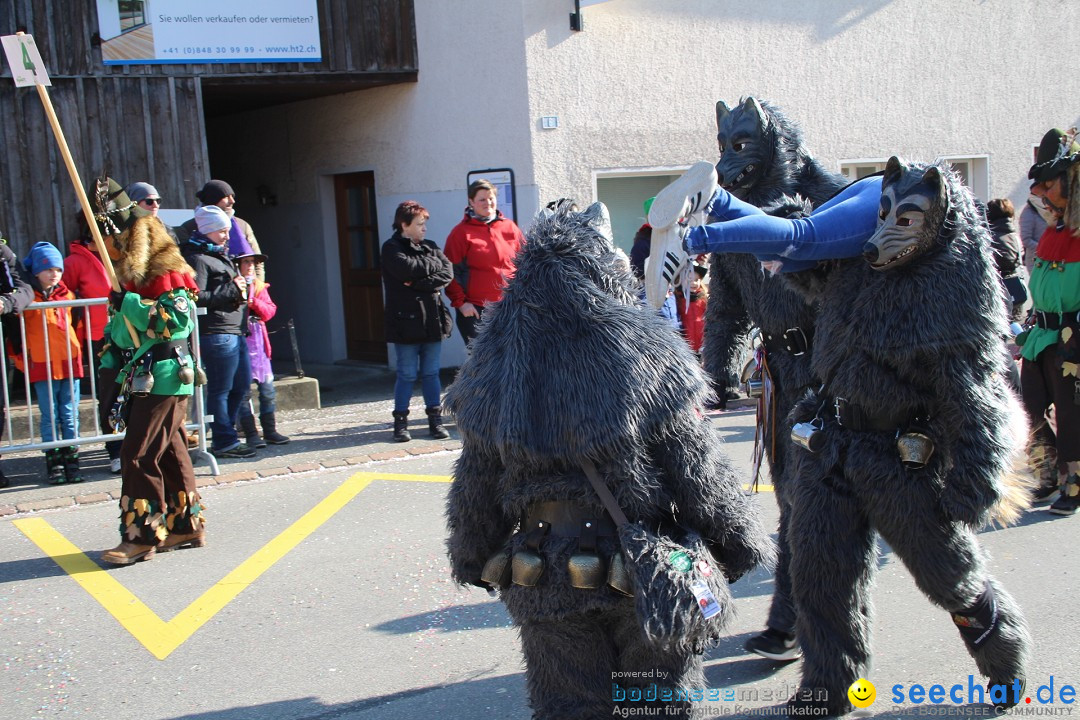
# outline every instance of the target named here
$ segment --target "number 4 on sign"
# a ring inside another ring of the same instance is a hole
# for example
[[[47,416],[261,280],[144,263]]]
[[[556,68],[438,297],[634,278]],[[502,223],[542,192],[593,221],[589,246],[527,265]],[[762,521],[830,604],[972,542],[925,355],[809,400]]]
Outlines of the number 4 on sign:
[[[24,87],[38,85],[50,86],[51,84],[44,64],[32,36],[25,34],[19,34],[0,37],[13,78],[17,87]]]

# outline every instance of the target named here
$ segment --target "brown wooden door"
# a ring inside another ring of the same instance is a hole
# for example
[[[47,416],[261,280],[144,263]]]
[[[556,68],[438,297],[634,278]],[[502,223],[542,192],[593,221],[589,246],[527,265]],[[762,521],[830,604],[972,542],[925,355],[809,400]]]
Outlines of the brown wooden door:
[[[384,363],[388,361],[384,327],[384,313],[380,263],[380,240],[377,225],[374,178],[373,172],[361,172],[335,176],[335,201],[342,286],[342,299],[346,329],[347,351],[349,359]]]

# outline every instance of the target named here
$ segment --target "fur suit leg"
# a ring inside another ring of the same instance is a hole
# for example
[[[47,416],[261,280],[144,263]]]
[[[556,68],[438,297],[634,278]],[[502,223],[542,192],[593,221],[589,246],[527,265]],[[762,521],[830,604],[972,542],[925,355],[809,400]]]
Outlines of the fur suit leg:
[[[626,694],[632,688],[647,692],[652,684],[658,690],[704,688],[702,657],[696,654],[674,655],[658,651],[646,641],[632,604],[625,603],[607,610],[595,610],[554,619],[538,619],[521,622],[519,630],[526,663],[526,679],[534,720],[599,720],[609,718],[620,708],[666,707],[673,711],[663,717],[690,717],[690,702],[629,701]],[[654,679],[621,678],[616,675],[620,670],[637,673],[654,671]]]
[[[794,708],[825,707],[830,715],[844,714],[852,709],[847,694],[849,686],[866,672],[870,655],[871,606],[869,592],[877,554],[876,537],[858,501],[837,469],[822,474],[813,457],[794,464],[803,472],[799,483],[790,487],[792,506],[788,536],[790,541],[792,590],[798,614],[797,633],[804,653],[800,691],[789,703]]]
[[[969,652],[975,660],[980,672],[989,678],[991,684],[1007,684],[1011,687],[1014,679],[1024,680],[1031,640],[1023,614],[1015,601],[985,570],[982,553],[973,531],[965,524],[948,521],[938,507],[935,496],[927,492],[909,492],[904,500],[905,512],[896,512],[895,499],[871,506],[870,512],[875,525],[912,574],[920,590],[933,602],[953,614]]]

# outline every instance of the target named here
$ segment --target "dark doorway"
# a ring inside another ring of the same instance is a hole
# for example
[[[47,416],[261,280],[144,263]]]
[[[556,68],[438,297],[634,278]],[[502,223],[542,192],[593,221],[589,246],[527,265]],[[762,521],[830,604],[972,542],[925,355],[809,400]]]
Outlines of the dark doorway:
[[[380,241],[377,225],[374,177],[373,172],[360,172],[334,176],[335,203],[342,287],[342,300],[346,331],[347,357],[353,360],[386,363],[388,359],[384,328],[383,299],[380,264]]]

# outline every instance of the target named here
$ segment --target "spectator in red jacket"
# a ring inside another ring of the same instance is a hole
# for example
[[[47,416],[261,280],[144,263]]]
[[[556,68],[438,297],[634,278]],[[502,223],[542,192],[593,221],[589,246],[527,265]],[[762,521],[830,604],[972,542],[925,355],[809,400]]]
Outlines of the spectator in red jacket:
[[[682,327],[682,332],[693,352],[700,358],[700,354],[703,343],[705,319],[705,313],[708,297],[707,285],[705,278],[708,272],[707,266],[695,263],[694,268],[695,275],[690,287],[690,296],[688,304],[681,288],[676,288],[675,300],[678,317]]]
[[[514,273],[514,259],[524,240],[523,234],[513,221],[506,218],[497,210],[497,190],[488,180],[477,180],[470,184],[468,190],[469,203],[462,221],[451,230],[443,251],[453,265],[454,278],[446,288],[446,293],[456,311],[456,323],[467,347],[476,335],[476,328],[486,305],[501,299],[504,286]]]

